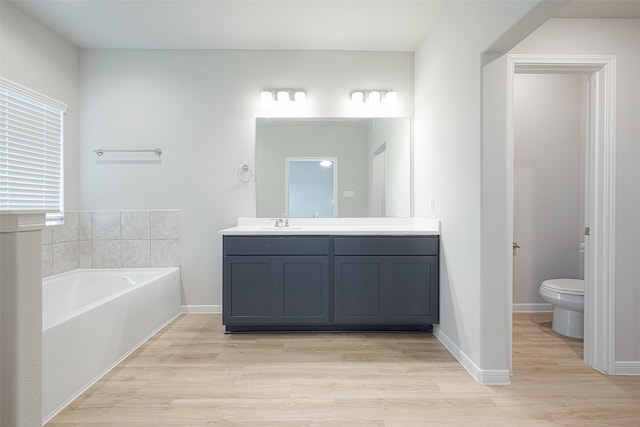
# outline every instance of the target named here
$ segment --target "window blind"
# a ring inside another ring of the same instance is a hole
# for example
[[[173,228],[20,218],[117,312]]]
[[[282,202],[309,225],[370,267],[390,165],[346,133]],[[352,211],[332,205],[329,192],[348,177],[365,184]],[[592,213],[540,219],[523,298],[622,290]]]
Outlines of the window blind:
[[[64,115],[67,109],[66,105],[8,80],[0,77],[0,210],[9,211],[47,211],[47,222],[62,220],[63,210],[63,137]]]

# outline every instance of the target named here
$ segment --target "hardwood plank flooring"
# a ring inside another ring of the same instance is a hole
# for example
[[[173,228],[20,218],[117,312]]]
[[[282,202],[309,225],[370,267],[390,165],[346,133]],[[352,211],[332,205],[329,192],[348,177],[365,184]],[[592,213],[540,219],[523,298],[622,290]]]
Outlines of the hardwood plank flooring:
[[[640,426],[640,377],[604,375],[586,366],[582,360],[582,341],[562,337],[551,331],[551,313],[514,314],[514,373],[511,386],[484,386],[477,383],[431,334],[372,333],[224,335],[219,315],[190,314],[181,316],[147,342],[55,417],[47,427],[92,426],[350,426],[543,426],[547,425],[584,426]]]

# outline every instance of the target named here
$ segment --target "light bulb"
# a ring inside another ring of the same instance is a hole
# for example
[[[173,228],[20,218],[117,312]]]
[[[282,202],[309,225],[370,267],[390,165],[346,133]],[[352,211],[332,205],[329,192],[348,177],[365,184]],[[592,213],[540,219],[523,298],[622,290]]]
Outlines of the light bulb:
[[[261,101],[263,105],[271,105],[271,104],[273,101],[273,95],[271,91],[266,91],[266,90],[261,92]]]
[[[290,97],[289,92],[285,91],[278,91],[277,96],[277,102],[280,104],[286,104],[290,101]]]
[[[389,105],[395,105],[397,102],[397,92],[393,91],[390,91],[386,93],[385,98],[385,103],[387,103]]]
[[[306,93],[303,91],[296,91],[294,95],[294,99],[296,103],[304,103],[306,100]]]
[[[362,104],[364,101],[364,93],[360,91],[356,91],[351,94],[351,100],[353,104]]]
[[[381,96],[380,92],[376,91],[371,91],[368,96],[368,102],[372,104],[376,104],[380,103]]]

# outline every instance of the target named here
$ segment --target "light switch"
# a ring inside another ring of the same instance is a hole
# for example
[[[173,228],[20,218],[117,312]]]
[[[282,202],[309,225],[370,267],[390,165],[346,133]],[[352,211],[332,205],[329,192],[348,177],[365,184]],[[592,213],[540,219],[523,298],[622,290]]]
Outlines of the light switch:
[[[355,191],[351,190],[347,190],[343,192],[343,197],[346,198],[351,198],[355,197]]]
[[[429,212],[434,212],[435,208],[435,197],[434,199],[433,197],[429,199],[429,204],[428,208]]]

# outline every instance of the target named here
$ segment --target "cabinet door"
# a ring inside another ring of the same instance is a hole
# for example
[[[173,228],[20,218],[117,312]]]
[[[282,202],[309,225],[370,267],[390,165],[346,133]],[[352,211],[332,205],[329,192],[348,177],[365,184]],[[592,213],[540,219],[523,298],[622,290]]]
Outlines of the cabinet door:
[[[375,256],[335,256],[334,261],[335,272],[334,277],[334,319],[336,324],[383,324],[385,316],[382,297],[383,293],[383,266],[385,257]]]
[[[385,267],[384,293],[388,311],[387,323],[404,324],[427,324],[438,323],[438,306],[439,302],[438,281],[438,258],[434,256],[392,256],[387,258],[386,269]]]
[[[325,324],[329,321],[328,296],[329,283],[328,270],[328,256],[278,256],[276,262],[276,299],[277,321],[282,324]]]
[[[227,325],[240,324],[257,324],[274,323],[276,318],[274,303],[275,299],[274,294],[276,274],[276,256],[224,256],[223,299],[223,323]]]

